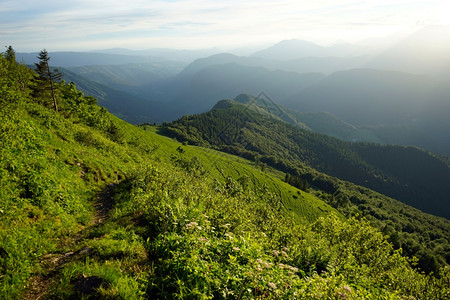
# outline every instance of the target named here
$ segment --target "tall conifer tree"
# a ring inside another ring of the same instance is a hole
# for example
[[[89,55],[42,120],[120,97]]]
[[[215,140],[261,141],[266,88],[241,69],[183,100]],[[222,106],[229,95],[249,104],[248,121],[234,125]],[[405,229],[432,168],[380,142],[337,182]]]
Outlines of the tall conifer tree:
[[[9,62],[13,62],[16,63],[16,57],[15,50],[11,47],[13,46],[8,46],[6,51],[5,53],[5,57]]]
[[[58,71],[57,69],[51,70],[49,64],[50,57],[48,56],[48,52],[44,49],[38,54],[39,63],[36,63],[36,71],[39,76],[38,80],[37,89],[45,90],[49,90],[51,92],[51,96],[53,101],[54,108],[57,112],[58,108],[56,96],[56,87],[54,83],[58,81],[62,78],[63,74]]]

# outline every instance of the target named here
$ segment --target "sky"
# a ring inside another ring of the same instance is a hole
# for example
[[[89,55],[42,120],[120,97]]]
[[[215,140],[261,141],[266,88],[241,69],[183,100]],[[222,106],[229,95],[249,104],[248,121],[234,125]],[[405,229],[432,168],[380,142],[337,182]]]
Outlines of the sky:
[[[398,33],[417,30],[425,26],[439,24],[450,25],[450,0],[373,0],[369,1],[347,0],[280,0],[276,1],[256,0],[245,1],[231,0],[226,1],[212,0],[161,0],[157,1],[141,0],[73,0],[69,1],[53,0],[0,0],[0,46],[12,45],[16,51],[23,52],[39,51],[44,48],[50,51],[84,51],[114,48],[125,48],[138,50],[160,48],[188,49],[244,47],[275,43],[287,39],[302,39],[325,45],[341,42],[359,43],[368,39],[382,37]]]

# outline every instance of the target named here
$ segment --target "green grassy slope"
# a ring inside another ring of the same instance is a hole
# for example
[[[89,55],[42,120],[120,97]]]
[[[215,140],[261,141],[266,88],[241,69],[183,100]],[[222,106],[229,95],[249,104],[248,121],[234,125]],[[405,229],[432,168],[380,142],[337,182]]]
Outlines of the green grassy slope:
[[[261,167],[254,163],[242,158],[214,150],[196,146],[180,145],[180,143],[166,137],[154,134],[149,136],[153,143],[157,143],[159,149],[154,152],[160,154],[157,159],[166,160],[169,158],[174,163],[178,160],[190,162],[197,159],[205,175],[205,179],[222,181],[226,182],[229,178],[238,182],[244,187],[255,191],[260,190],[265,190],[273,194],[280,199],[287,210],[291,211],[297,220],[301,222],[306,221],[314,221],[318,217],[335,210],[314,196],[291,186],[282,181],[284,174],[268,167],[261,171]],[[158,127],[144,126],[147,131],[154,132],[159,131]]]
[[[449,269],[442,269],[437,277],[423,274],[413,269],[414,261],[401,256],[401,251],[395,251],[384,235],[372,227],[363,219],[353,218],[345,220],[314,195],[301,192],[281,182],[282,173],[242,159],[207,149],[185,145],[157,134],[157,128],[150,127],[138,128],[115,117],[76,90],[73,85],[58,85],[59,112],[54,111],[47,95],[33,99],[29,89],[35,84],[32,73],[0,56],[0,185],[0,299],[83,299],[214,298],[287,298],[322,299],[344,297],[349,299],[404,298],[424,298],[445,299],[450,293],[448,286]],[[19,85],[14,71],[26,73],[27,85]]]

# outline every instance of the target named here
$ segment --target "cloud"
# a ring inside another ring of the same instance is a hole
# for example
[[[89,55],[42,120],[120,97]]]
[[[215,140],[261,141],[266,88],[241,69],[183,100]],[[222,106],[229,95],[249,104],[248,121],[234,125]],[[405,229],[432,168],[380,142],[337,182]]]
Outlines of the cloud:
[[[268,1],[239,1],[235,0],[225,1],[190,0],[167,1],[121,0],[79,0],[69,1],[45,0],[41,1],[29,0],[3,0],[0,9],[0,25],[2,29],[0,39],[28,51],[40,44],[39,48],[48,48],[63,49],[68,45],[76,45],[80,48],[90,49],[107,46],[114,47],[114,42],[121,45],[129,43],[131,48],[159,47],[186,47],[187,36],[196,40],[195,46],[203,47],[243,42],[269,42],[289,38],[307,38],[318,41],[329,42],[343,38],[356,39],[367,33],[383,32],[404,26],[413,26],[419,20],[426,23],[431,19],[426,13],[441,0],[422,1],[404,0],[380,0],[376,1],[336,0],[294,1],[290,0]],[[351,32],[357,26],[357,31]]]

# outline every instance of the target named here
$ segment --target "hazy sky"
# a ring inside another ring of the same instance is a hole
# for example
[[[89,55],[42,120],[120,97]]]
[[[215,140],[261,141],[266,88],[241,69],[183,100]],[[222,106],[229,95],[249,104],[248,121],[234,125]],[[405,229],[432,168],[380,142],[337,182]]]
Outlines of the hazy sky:
[[[0,46],[12,45],[17,51],[38,51],[46,47],[49,51],[64,50],[90,50],[120,47],[134,49],[163,48],[180,48],[188,49],[274,43],[286,39],[303,39],[325,44],[341,41],[355,42],[374,37],[381,37],[400,31],[411,30],[438,23],[450,25],[450,0],[373,0],[369,1],[335,0],[318,0],[298,1],[282,0],[274,1],[256,0],[244,1],[230,0],[226,1],[184,0],[151,1],[141,0],[73,0],[69,1],[53,0],[0,0]]]

